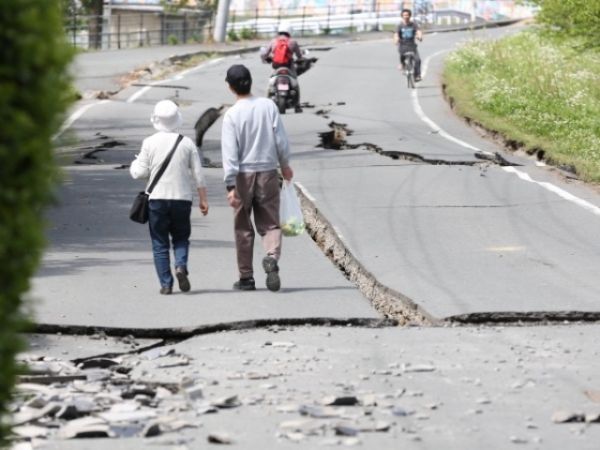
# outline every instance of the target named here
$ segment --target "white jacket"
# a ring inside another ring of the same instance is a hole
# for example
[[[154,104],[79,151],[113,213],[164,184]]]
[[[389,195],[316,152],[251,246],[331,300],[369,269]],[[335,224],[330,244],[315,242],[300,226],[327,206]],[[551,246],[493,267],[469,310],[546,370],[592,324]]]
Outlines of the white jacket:
[[[187,200],[192,201],[195,189],[205,186],[205,180],[202,171],[201,162],[195,145],[190,138],[184,137],[179,144],[168,166],[150,195],[150,199],[181,200]],[[145,179],[152,180],[175,143],[178,133],[172,132],[158,132],[143,141],[141,152],[132,163],[130,167],[131,176],[135,179]]]

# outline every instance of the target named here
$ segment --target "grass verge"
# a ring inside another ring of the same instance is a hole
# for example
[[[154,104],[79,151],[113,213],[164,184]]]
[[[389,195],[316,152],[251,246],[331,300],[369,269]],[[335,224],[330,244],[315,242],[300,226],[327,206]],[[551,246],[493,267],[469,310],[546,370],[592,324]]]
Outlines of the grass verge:
[[[569,167],[585,181],[600,183],[600,50],[584,49],[576,39],[553,39],[535,30],[531,30],[497,41],[472,41],[451,55],[447,60],[443,76],[447,94],[452,98],[456,111],[461,115],[477,122],[489,129],[500,133],[507,139],[521,143],[528,152],[543,151],[544,158],[550,164]]]

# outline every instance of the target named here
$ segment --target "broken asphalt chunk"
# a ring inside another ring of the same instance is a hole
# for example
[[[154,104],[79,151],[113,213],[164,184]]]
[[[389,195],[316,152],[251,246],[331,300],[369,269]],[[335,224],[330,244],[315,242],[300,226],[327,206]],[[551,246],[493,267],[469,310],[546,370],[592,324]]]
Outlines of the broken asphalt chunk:
[[[128,390],[123,391],[121,395],[123,399],[132,399],[139,395],[143,395],[152,398],[156,397],[156,391],[153,389],[144,385],[132,385]]]
[[[217,433],[210,433],[207,438],[207,439],[209,443],[218,444],[230,445],[234,443],[233,439],[226,433],[223,433],[219,432]]]
[[[588,423],[600,423],[600,412],[595,412],[593,413],[587,413],[585,416],[585,422]]]
[[[44,407],[40,409],[25,407],[20,408],[19,411],[12,416],[12,425],[15,426],[22,425],[27,423],[32,422],[47,416],[53,415],[60,410],[61,406],[60,404],[53,402],[48,404]]]
[[[436,370],[436,369],[433,365],[421,364],[411,365],[413,364],[403,364],[402,367],[403,371],[407,373],[414,372],[432,372]]]
[[[334,396],[327,396],[322,400],[322,404],[328,406],[354,406],[359,404],[358,398],[354,396],[342,396],[338,397]]]
[[[329,407],[324,407],[308,405],[302,405],[299,409],[300,414],[309,417],[322,419],[329,418],[337,418],[342,416],[343,412],[344,411]]]
[[[241,404],[237,395],[226,397],[225,397],[212,401],[211,404],[216,407],[221,409],[225,409],[234,408],[240,406]]]
[[[341,423],[334,426],[334,430],[336,435],[347,436],[355,436],[359,434],[360,433],[360,429],[354,425]]]
[[[96,368],[105,369],[119,364],[119,362],[112,359],[106,358],[92,358],[82,362],[77,366],[81,369],[87,369]]]
[[[76,419],[69,422],[58,430],[58,437],[63,439],[86,438],[103,438],[110,437],[110,429],[108,424],[103,419],[95,417],[83,417],[85,418]]]
[[[552,416],[552,421],[555,423],[565,423],[582,422],[585,420],[585,416],[581,413],[577,413],[573,412],[560,410],[555,412]]]
[[[40,438],[44,438],[50,433],[50,429],[48,428],[35,425],[25,425],[21,426],[15,427],[12,430],[13,433],[20,437],[28,439]]]

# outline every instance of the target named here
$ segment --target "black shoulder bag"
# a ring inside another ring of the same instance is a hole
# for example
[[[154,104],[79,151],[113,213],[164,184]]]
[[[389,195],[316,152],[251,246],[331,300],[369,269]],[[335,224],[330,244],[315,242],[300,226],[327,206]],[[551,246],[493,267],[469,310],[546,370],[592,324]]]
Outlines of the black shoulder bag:
[[[177,139],[172,149],[163,162],[159,170],[146,191],[139,192],[135,198],[129,214],[130,219],[135,222],[143,224],[147,223],[149,218],[149,196],[160,179],[169,164],[176,149],[183,137],[182,135],[178,135]]]

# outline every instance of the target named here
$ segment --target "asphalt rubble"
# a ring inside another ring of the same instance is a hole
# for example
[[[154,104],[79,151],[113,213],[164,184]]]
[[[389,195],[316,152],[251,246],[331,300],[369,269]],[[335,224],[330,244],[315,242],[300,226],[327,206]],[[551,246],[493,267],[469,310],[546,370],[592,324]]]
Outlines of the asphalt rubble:
[[[477,448],[477,436],[489,437],[493,448],[505,448],[509,443],[547,449],[572,440],[584,448],[592,448],[600,432],[600,392],[596,376],[600,367],[597,348],[591,345],[598,333],[594,326],[521,328],[485,327],[410,328],[296,327],[273,326],[266,329],[226,332],[199,336],[179,342],[150,341],[104,336],[52,336],[30,335],[30,349],[19,358],[28,369],[17,384],[17,394],[11,406],[15,449],[111,448],[117,440],[130,448],[156,445],[162,448],[196,448],[204,443],[252,448],[289,444],[305,446],[363,446],[367,448],[391,448],[400,443],[427,444],[432,449],[453,434],[456,448]],[[120,347],[119,352],[90,355],[84,350],[100,343],[110,350]],[[250,424],[258,417],[263,430],[255,429]],[[578,383],[564,380],[577,375]]]

